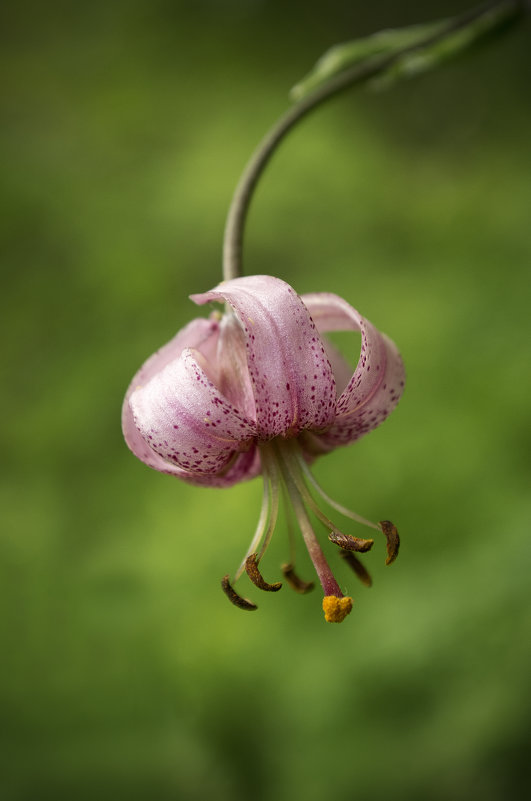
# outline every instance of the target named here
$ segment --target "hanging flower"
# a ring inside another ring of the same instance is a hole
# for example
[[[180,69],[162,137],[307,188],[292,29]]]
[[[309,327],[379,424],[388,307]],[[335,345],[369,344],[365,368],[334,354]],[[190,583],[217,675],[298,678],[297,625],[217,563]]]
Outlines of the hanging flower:
[[[396,406],[404,385],[404,366],[395,345],[340,297],[325,292],[299,296],[285,281],[269,276],[249,276],[225,281],[209,292],[191,297],[199,306],[211,302],[225,303],[227,311],[192,321],[143,365],[130,385],[124,401],[122,420],[125,439],[132,452],[150,467],[200,486],[226,487],[261,474],[263,478],[263,502],[255,535],[234,580],[246,572],[254,584],[265,591],[278,591],[280,583],[267,584],[258,569],[276,524],[281,488],[285,489],[324,592],[323,608],[327,622],[339,622],[352,610],[352,598],[344,596],[328,565],[310,522],[309,511],[328,528],[330,541],[336,544],[365,585],[371,581],[356,552],[369,551],[374,541],[343,534],[319,509],[308,487],[340,513],[386,534],[389,564],[396,557],[399,541],[396,529],[389,521],[373,524],[334,502],[317,484],[308,466],[316,457],[355,440],[378,426]],[[361,352],[355,373],[323,334],[340,330],[361,331]],[[288,583],[301,593],[313,586],[296,576],[291,543],[292,560],[281,568]],[[243,609],[257,609],[256,605],[238,595],[227,575],[221,585],[232,602]]]

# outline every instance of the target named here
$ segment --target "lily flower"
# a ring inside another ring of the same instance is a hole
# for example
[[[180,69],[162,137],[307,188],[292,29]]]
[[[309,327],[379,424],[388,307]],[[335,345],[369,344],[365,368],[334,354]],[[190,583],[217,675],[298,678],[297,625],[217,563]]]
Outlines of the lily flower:
[[[266,582],[258,568],[276,526],[281,490],[285,491],[324,592],[323,607],[327,622],[340,622],[352,609],[352,598],[344,596],[330,568],[311,524],[310,513],[328,529],[330,538],[366,585],[371,581],[357,554],[369,550],[374,541],[343,534],[318,506],[313,495],[317,495],[342,515],[382,532],[387,538],[387,563],[394,561],[400,540],[391,522],[371,523],[335,502],[320,487],[308,467],[318,456],[352,442],[377,427],[397,405],[404,386],[404,366],[395,345],[343,299],[331,293],[315,293],[299,296],[286,282],[271,276],[248,276],[225,281],[209,292],[190,296],[198,306],[212,302],[224,304],[226,310],[193,320],[143,365],[133,379],[124,400],[122,422],[125,439],[132,452],[149,467],[199,486],[227,487],[262,474],[263,500],[255,535],[233,581],[226,575],[221,584],[229,599],[242,609],[257,609],[256,605],[237,594],[232,585],[245,571],[257,588],[276,592],[282,584]],[[361,332],[361,351],[355,372],[323,334],[341,329]],[[291,540],[291,561],[282,567],[285,580],[300,593],[314,586],[296,576],[293,562],[294,544]]]

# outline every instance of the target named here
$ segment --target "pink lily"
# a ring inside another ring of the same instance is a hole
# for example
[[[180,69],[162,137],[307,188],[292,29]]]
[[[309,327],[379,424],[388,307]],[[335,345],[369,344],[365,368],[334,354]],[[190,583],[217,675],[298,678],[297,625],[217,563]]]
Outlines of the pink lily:
[[[340,297],[325,292],[299,296],[285,281],[269,276],[248,276],[225,281],[209,292],[191,296],[199,306],[213,301],[226,304],[226,313],[193,320],[141,367],[128,389],[123,406],[122,422],[125,439],[132,452],[150,467],[200,486],[227,487],[262,474],[264,489],[262,508],[255,535],[234,579],[238,579],[245,570],[257,587],[272,591],[280,589],[281,584],[267,584],[257,567],[270,541],[276,523],[281,487],[286,489],[300,529],[324,591],[323,607],[327,621],[339,622],[351,611],[352,599],[344,596],[328,565],[308,517],[308,510],[324,524],[364,583],[371,581],[354,552],[369,550],[373,542],[343,534],[320,510],[307,485],[340,513],[383,532],[387,536],[388,564],[396,557],[399,536],[390,522],[371,523],[332,501],[321,489],[307,467],[317,456],[354,441],[379,425],[397,405],[404,386],[404,366],[395,345]],[[339,330],[361,331],[361,352],[355,373],[322,333]],[[254,610],[257,606],[236,594],[227,575],[221,583],[228,597],[239,607]],[[297,577],[291,563],[283,566],[284,577],[296,590],[305,591],[311,586]]]

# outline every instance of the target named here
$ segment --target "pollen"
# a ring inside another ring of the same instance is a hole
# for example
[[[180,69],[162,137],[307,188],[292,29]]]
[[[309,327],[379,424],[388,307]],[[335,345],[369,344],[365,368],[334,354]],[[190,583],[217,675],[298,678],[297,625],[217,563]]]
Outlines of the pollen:
[[[339,597],[332,595],[328,595],[323,598],[322,605],[326,622],[337,623],[342,622],[347,615],[351,612],[353,604],[352,598],[348,596],[344,597]]]

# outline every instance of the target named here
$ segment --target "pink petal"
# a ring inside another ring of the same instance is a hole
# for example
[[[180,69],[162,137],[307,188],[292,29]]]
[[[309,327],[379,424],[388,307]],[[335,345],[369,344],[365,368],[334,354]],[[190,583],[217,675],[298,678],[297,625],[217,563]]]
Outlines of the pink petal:
[[[122,408],[122,428],[125,440],[129,448],[139,459],[155,469],[177,475],[181,472],[177,466],[166,462],[149,447],[135,426],[129,400],[132,394],[138,387],[146,384],[157,372],[161,370],[169,363],[180,356],[185,347],[191,347],[199,349],[207,359],[215,350],[220,325],[215,321],[199,318],[192,321],[177,333],[172,339],[151,356],[147,360],[135,375],[129,386],[125,396]]]
[[[246,452],[238,453],[233,460],[222,470],[216,474],[204,474],[192,473],[166,461],[163,457],[150,448],[134,424],[132,413],[124,425],[124,434],[130,448],[141,461],[159,472],[174,476],[188,483],[199,486],[208,487],[227,488],[241,481],[252,479],[260,473],[261,467],[258,449],[254,445]]]
[[[214,382],[220,391],[244,416],[251,420],[256,420],[255,403],[252,384],[247,363],[246,338],[243,330],[234,314],[224,314],[220,322],[220,326],[216,357],[216,376]]]
[[[377,427],[387,417],[397,404],[403,391],[405,376],[402,360],[394,343],[385,335],[381,333],[342,298],[329,293],[315,293],[303,296],[303,300],[314,320],[319,333],[336,330],[360,330],[362,336],[360,357],[357,367],[348,384],[337,401],[337,416],[331,427],[317,438],[327,449],[353,441]]]
[[[147,359],[133,378],[127,392],[126,397],[130,395],[138,385],[144,385],[158,372],[162,370],[167,364],[179,357],[185,348],[193,348],[200,351],[209,361],[215,354],[219,330],[219,323],[215,320],[203,318],[195,318],[182,329],[169,341]]]
[[[186,349],[179,358],[172,361],[143,386],[136,389],[130,396],[129,403],[136,427],[151,449],[167,463],[176,465],[189,473],[214,475],[224,470],[238,453],[249,448],[255,433],[254,425],[242,416],[218,390],[198,362],[206,362],[198,351]]]
[[[259,450],[254,443],[249,450],[249,451],[237,454],[233,461],[220,473],[213,475],[192,477],[189,475],[180,476],[190,483],[219,488],[226,488],[232,486],[241,481],[249,480],[260,474],[261,470],[261,463]]]
[[[228,464],[217,474],[204,474],[192,473],[166,460],[149,446],[135,424],[129,400],[132,394],[138,387],[146,384],[155,374],[180,355],[187,346],[200,351],[208,363],[208,376],[216,372],[216,353],[221,334],[220,327],[217,321],[199,318],[192,321],[171,340],[148,359],[134,377],[129,387],[124,400],[122,414],[122,428],[127,445],[138,458],[153,469],[179,478],[194,485],[217,487],[229,487],[243,480],[251,479],[260,473],[261,466],[258,449],[253,446],[246,452],[237,453]]]
[[[267,276],[250,276],[224,282],[210,292],[192,296],[192,300],[201,305],[211,301],[226,301],[231,304],[245,334],[248,366],[256,407],[256,423],[259,437],[266,438],[281,435],[293,435],[304,429],[326,427],[333,421],[335,413],[335,385],[332,371],[321,340],[302,300],[289,285],[279,279]]]
[[[327,356],[332,368],[336,386],[336,396],[339,397],[348,384],[352,376],[352,367],[332,342],[331,343],[324,334],[322,340]]]
[[[171,474],[188,483],[196,486],[216,488],[228,488],[240,482],[249,480],[260,474],[261,470],[260,454],[258,448],[253,444],[248,451],[236,454],[231,462],[221,471],[215,474],[203,474],[193,473],[177,468],[176,472],[172,471]],[[158,467],[159,472],[171,472],[168,470],[161,470]]]

